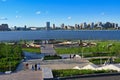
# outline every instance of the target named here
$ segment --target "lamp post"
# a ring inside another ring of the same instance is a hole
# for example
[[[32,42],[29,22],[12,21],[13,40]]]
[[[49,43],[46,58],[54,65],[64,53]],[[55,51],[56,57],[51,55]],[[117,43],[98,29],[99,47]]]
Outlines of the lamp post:
[[[110,53],[109,55],[110,47],[112,47],[112,44],[108,44],[107,48],[108,48],[109,60],[110,65],[112,62],[112,56],[110,59]]]
[[[84,47],[82,47],[82,51],[81,58],[83,58],[83,55]]]
[[[100,53],[100,65],[102,65],[102,57]],[[104,46],[102,46],[102,49],[101,54],[103,52]]]

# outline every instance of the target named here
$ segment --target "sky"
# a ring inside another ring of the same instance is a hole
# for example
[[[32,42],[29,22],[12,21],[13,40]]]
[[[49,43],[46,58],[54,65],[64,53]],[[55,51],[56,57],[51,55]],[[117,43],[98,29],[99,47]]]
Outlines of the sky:
[[[98,22],[102,21],[103,23],[106,22],[114,22],[120,24],[120,0],[0,0],[0,24],[5,23],[7,23],[10,27],[17,26],[22,26],[26,25],[29,27],[43,27],[45,26],[47,21],[51,22],[51,27],[53,23],[59,26],[63,23],[66,25],[70,25],[79,24],[85,22],[89,23],[94,22]]]

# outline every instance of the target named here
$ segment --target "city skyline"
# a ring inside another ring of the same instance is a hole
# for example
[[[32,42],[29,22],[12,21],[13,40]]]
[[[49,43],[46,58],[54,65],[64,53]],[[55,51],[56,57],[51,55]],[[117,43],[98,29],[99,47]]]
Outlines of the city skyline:
[[[119,24],[120,22],[120,8],[119,10],[120,4],[119,6],[120,2],[119,0],[35,0],[0,0],[0,24],[5,23],[9,24],[11,26],[9,27],[18,26],[25,26],[23,25],[39,27],[44,27],[46,22],[48,21],[52,22],[51,24],[55,23],[57,26],[63,23],[67,25],[72,25],[81,23],[85,22],[89,23],[94,22],[114,22]]]

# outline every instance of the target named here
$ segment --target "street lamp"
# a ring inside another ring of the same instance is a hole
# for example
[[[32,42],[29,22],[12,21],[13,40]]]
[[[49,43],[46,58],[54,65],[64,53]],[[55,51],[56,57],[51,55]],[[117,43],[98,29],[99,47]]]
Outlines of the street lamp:
[[[102,65],[102,57],[100,53],[100,65]],[[102,49],[103,50],[105,46],[102,46]],[[101,51],[101,53],[102,52],[104,51]]]
[[[82,51],[81,58],[83,58],[83,55],[84,47],[82,47]]]
[[[111,46],[112,48],[112,44],[108,44],[107,48],[108,48],[109,59],[109,63],[112,63],[112,56],[110,59],[110,56],[109,51]]]

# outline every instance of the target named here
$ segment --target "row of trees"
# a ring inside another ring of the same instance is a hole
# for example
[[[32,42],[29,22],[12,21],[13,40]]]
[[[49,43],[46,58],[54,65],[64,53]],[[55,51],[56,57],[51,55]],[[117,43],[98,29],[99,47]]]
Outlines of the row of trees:
[[[0,43],[0,72],[8,71],[9,70],[13,70],[11,71],[15,70],[20,61],[23,57],[22,54],[22,50],[21,45],[17,44],[13,45],[2,43]]]

